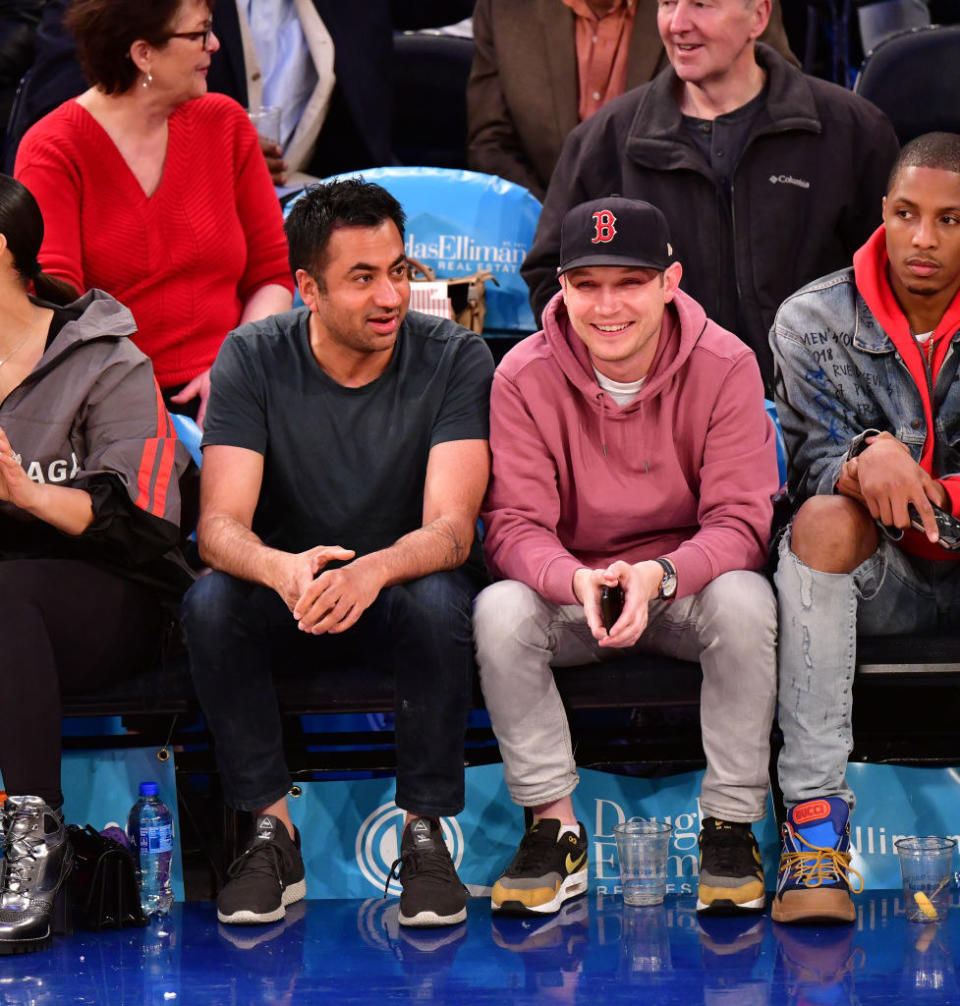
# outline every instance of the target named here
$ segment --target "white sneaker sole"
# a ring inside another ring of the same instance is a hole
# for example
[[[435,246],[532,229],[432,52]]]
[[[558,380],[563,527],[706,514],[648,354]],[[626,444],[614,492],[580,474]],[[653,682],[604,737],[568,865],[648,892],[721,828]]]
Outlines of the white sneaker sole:
[[[740,912],[762,912],[767,904],[765,895],[756,899],[741,903],[729,901],[705,903],[698,898],[696,908],[696,912],[701,912],[721,914],[736,914]]]
[[[400,925],[412,927],[435,927],[455,925],[465,920],[467,915],[466,906],[461,910],[451,915],[443,916],[431,911],[422,911],[413,916],[405,916],[401,910],[398,915],[398,921]]]
[[[508,900],[499,905],[491,899],[491,911],[507,914],[526,914],[547,915],[557,913],[564,902],[585,892],[588,886],[588,870],[584,869],[568,876],[561,886],[552,900],[537,906],[525,906],[515,901]]]
[[[293,904],[303,899],[306,893],[306,879],[287,886],[282,893],[280,906],[272,912],[258,913],[248,910],[241,910],[228,915],[224,914],[218,910],[217,915],[219,922],[226,924],[251,925],[272,923],[281,920],[286,915],[286,906]]]

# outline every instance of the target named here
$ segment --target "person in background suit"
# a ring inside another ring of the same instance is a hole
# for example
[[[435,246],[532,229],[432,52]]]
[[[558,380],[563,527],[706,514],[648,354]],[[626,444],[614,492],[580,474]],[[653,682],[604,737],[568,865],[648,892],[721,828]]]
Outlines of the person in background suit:
[[[311,137],[302,143],[294,133],[288,157],[272,143],[261,142],[274,181],[282,185],[291,171],[302,169],[318,177],[349,170],[392,163],[390,122],[392,50],[392,33],[451,23],[471,15],[475,0],[366,0],[361,9],[335,0],[280,0],[273,8],[294,7],[318,78],[308,102],[312,123],[299,134]],[[11,169],[17,143],[30,125],[87,87],[76,58],[74,41],[62,22],[69,0],[48,0],[36,38],[36,56],[10,136],[5,162]],[[224,0],[216,9],[216,32],[222,48],[210,65],[208,90],[227,94],[245,107],[260,103],[263,83],[261,69],[252,62],[258,43],[248,30],[264,0]]]
[[[541,202],[566,137],[572,129],[609,100],[654,78],[668,63],[657,28],[657,0],[478,0],[473,19],[475,55],[467,92],[468,122],[468,163],[472,169],[497,175],[527,187]],[[760,38],[798,66],[784,31],[779,0],[774,0],[770,23]]]

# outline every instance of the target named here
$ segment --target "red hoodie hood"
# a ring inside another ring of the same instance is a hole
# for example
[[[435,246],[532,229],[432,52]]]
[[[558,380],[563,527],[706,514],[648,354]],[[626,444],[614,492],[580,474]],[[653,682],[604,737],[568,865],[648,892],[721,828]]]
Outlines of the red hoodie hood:
[[[919,463],[925,472],[936,478],[941,473],[933,472],[934,437],[933,407],[930,393],[949,348],[952,336],[960,327],[960,297],[955,297],[935,329],[931,338],[930,375],[929,382],[923,351],[910,330],[909,323],[894,293],[889,280],[889,261],[885,237],[885,228],[882,224],[855,254],[853,260],[856,287],[871,312],[897,349],[918,389],[923,405],[927,434]],[[955,558],[937,545],[933,545],[919,532],[907,530],[902,543],[906,551],[929,558],[942,560]],[[956,480],[950,479],[950,485],[944,482],[955,510],[957,501],[952,488]]]

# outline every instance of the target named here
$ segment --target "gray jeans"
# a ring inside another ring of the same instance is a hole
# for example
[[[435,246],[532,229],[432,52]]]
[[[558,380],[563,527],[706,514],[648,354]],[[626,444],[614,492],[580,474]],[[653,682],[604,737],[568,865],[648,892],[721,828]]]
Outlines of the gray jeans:
[[[775,701],[776,604],[769,583],[756,572],[736,571],[722,574],[696,594],[672,603],[650,602],[648,627],[633,650],[602,649],[592,637],[580,605],[560,605],[547,601],[533,589],[518,581],[502,581],[485,588],[475,601],[474,626],[481,685],[504,762],[505,779],[513,801],[524,806],[538,806],[571,794],[578,781],[567,720],[551,668],[599,662],[636,652],[654,652],[702,663],[701,726],[707,768],[702,787],[702,814],[740,822],[754,822],[764,817],[769,776],[769,740]]]
[[[847,759],[852,748],[852,688],[856,662],[856,636],[928,631],[954,625],[960,612],[960,562],[939,562],[909,557],[882,534],[877,551],[848,575],[819,572],[803,564],[791,550],[789,532],[781,539],[779,563],[775,578],[779,601],[779,721],[785,741],[778,763],[779,780],[787,807],[813,798],[838,796],[854,807],[854,796],[845,779]]]

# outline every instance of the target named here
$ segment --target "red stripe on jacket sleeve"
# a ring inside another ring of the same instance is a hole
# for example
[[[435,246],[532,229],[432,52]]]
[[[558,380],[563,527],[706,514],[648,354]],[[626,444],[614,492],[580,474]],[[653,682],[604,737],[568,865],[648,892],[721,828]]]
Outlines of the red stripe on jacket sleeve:
[[[150,511],[153,515],[162,518],[165,512],[166,498],[174,465],[176,442],[176,438],[166,438],[163,442],[163,446],[155,485],[153,501]]]
[[[165,510],[166,497],[175,456],[176,436],[159,387],[154,379],[157,411],[157,425],[156,436],[145,441],[137,478],[138,495],[134,505],[157,516],[162,517]],[[157,459],[157,449],[161,449],[160,459],[154,493],[151,498],[150,486]]]
[[[141,509],[152,512],[150,505],[150,484],[156,458],[158,447],[161,442],[160,438],[149,438],[145,443],[137,478],[138,496],[134,504]]]

